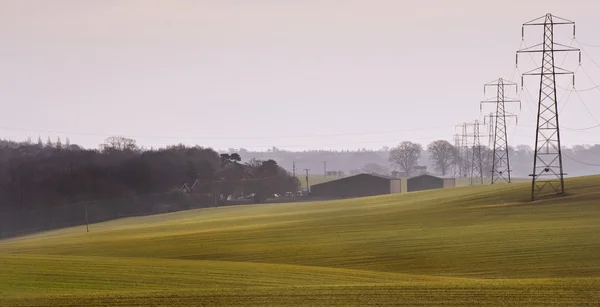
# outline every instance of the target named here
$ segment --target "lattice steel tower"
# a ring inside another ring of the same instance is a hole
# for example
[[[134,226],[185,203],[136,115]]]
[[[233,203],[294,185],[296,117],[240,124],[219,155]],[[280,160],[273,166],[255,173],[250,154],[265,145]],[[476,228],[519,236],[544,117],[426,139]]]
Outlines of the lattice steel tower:
[[[484,126],[488,126],[488,147],[493,149],[493,145],[495,136],[494,137],[495,130],[493,118],[494,118],[494,113],[490,113],[490,114],[484,117]],[[486,119],[490,119],[488,120],[486,122]]]
[[[462,142],[461,137],[459,134],[455,134],[453,138],[454,140],[454,147],[455,151],[454,156],[455,154],[454,161],[454,166],[453,173],[454,177],[463,177],[462,172],[462,159],[461,152],[462,154],[461,146]]]
[[[461,134],[455,136],[455,145],[457,149],[456,152],[457,158],[455,163],[458,169],[459,177],[466,178],[470,176],[470,164],[469,158],[470,154],[468,146],[468,136],[469,136],[467,128],[469,124],[466,123],[454,126],[461,129]]]
[[[517,84],[500,79],[484,85],[484,94],[487,87],[496,87],[497,96],[494,99],[480,102],[482,104],[491,103],[496,104],[496,112],[488,116],[492,130],[489,136],[493,139],[492,170],[491,185],[500,181],[507,183],[511,183],[511,175],[510,162],[508,148],[508,141],[506,123],[507,117],[515,117],[517,116],[506,112],[505,107],[505,103],[520,102],[519,100],[505,98],[505,90],[513,85],[517,91]]]
[[[538,107],[537,125],[535,139],[535,154],[533,162],[533,168],[531,188],[531,199],[534,200],[538,197],[564,194],[565,190],[560,137],[560,127],[558,121],[558,109],[556,95],[556,75],[572,75],[575,80],[575,73],[555,66],[554,53],[559,52],[579,51],[579,61],[581,65],[581,50],[554,42],[554,26],[567,25],[573,25],[573,37],[575,37],[575,23],[571,21],[550,14],[523,24],[522,36],[525,37],[525,26],[544,26],[544,41],[539,44],[517,51],[517,66],[519,61],[518,53],[542,53],[542,66],[538,68],[523,74],[523,76],[527,75],[540,76],[540,87]]]
[[[481,151],[480,134],[480,124],[478,120],[476,120],[472,123],[464,125],[468,125],[473,127],[473,134],[469,136],[473,136],[472,154],[470,174],[470,184],[473,185],[477,179],[482,184],[484,184],[483,174],[484,176],[483,167],[483,159]]]
[[[581,50],[554,42],[554,26],[573,25],[573,36],[575,36],[575,23],[571,21],[549,14],[523,24],[522,35],[524,40],[525,27],[532,26],[542,26],[544,33],[542,43],[517,51],[517,66],[519,53],[542,53],[542,66],[522,75],[529,75],[540,76],[540,83],[534,160],[532,178],[532,200],[544,196],[564,194],[564,175],[562,159],[559,118],[557,105],[556,82],[556,75],[572,75],[574,80],[574,73],[555,66],[554,52],[562,52],[579,51]],[[581,52],[578,58],[581,64]]]

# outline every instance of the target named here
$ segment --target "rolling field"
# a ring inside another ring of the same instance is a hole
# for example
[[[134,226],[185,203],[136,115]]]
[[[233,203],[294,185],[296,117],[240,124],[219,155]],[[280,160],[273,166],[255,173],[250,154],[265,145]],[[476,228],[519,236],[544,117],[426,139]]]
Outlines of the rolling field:
[[[530,185],[526,183],[509,185],[479,186],[360,199],[315,203],[297,203],[214,208],[118,220],[90,226],[90,234],[82,227],[58,230],[0,242],[0,306],[191,306],[241,305],[252,306],[332,306],[398,305],[419,306],[445,305],[508,306],[598,306],[600,302],[600,176],[567,180],[568,196],[533,202],[528,201]]]
[[[457,187],[461,187],[470,186],[470,179],[468,178],[456,178],[456,185]],[[526,182],[531,183],[531,178],[511,178],[511,182],[514,183],[521,183]],[[491,178],[489,177],[484,177],[483,182],[484,185],[490,185],[491,183]],[[502,180],[496,182],[499,184],[503,184],[506,183]],[[482,185],[477,183],[477,182],[478,181],[475,181],[474,185]]]

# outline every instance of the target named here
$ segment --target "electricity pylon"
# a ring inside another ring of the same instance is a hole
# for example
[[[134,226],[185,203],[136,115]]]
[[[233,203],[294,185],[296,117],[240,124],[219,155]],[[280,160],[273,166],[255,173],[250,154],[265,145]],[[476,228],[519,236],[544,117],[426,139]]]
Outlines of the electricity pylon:
[[[511,183],[510,166],[510,162],[508,148],[508,141],[506,125],[506,117],[516,117],[516,115],[507,113],[505,109],[505,103],[520,102],[519,100],[513,99],[506,99],[504,90],[513,85],[517,91],[517,84],[512,82],[507,82],[501,78],[484,85],[484,94],[487,87],[496,87],[497,96],[491,100],[482,101],[480,105],[480,111],[483,104],[491,103],[496,104],[496,114],[489,114],[490,126],[493,130],[490,134],[493,140],[492,169],[491,185],[499,181],[503,181],[507,183]]]
[[[461,164],[462,166],[461,145],[461,137],[459,134],[455,134],[453,138],[454,140],[454,147],[455,151],[454,156],[455,154],[454,163],[454,168],[453,173],[454,177],[462,177],[462,169]]]
[[[468,171],[468,167],[466,167],[466,160],[467,162],[469,158],[468,141],[468,134],[467,123],[463,123],[462,128],[461,147],[463,152],[462,157],[462,162],[461,167],[463,170],[463,177],[467,177]]]
[[[476,120],[473,125],[473,147],[472,152],[473,150],[471,169],[471,185],[473,185],[475,180],[478,179],[480,180],[482,185],[484,184],[483,177],[483,162],[481,150],[480,137],[480,125],[478,120]]]
[[[490,119],[494,117],[494,113],[490,113],[490,114],[484,117],[484,126],[487,126],[488,128],[488,147],[491,148],[493,147],[494,140],[495,136],[494,137],[495,129],[493,120]],[[490,120],[489,119],[486,123],[486,119],[489,118]]]
[[[483,169],[483,159],[481,150],[480,133],[480,124],[478,120],[474,120],[476,121],[469,123],[465,123],[462,125],[463,131],[463,135],[462,144],[465,151],[463,157],[470,158],[470,161],[467,172],[469,173],[470,185],[473,185],[476,181],[480,181],[481,185],[485,183],[483,178],[484,174]],[[473,140],[471,150],[469,153],[468,145],[468,141],[467,141],[470,136]],[[468,133],[468,127],[472,127],[472,133]]]
[[[458,169],[458,173],[460,178],[467,177],[469,173],[469,167],[467,163],[469,159],[468,138],[469,135],[467,130],[468,124],[466,123],[454,126],[461,129],[461,134],[456,134],[454,139],[455,143],[457,159],[455,164]]]
[[[556,89],[556,75],[572,75],[574,81],[574,73],[555,66],[554,52],[566,52],[579,51],[579,61],[581,65],[581,53],[579,49],[554,42],[554,26],[573,25],[573,34],[575,38],[575,23],[571,21],[549,14],[523,24],[522,35],[524,40],[525,27],[532,26],[543,26],[544,32],[542,43],[517,51],[517,66],[518,64],[518,54],[523,53],[542,53],[542,66],[523,74],[521,83],[523,87],[523,76],[528,75],[540,76],[540,83],[534,160],[532,178],[532,200],[544,196],[564,194],[564,176],[562,158],[559,119]]]

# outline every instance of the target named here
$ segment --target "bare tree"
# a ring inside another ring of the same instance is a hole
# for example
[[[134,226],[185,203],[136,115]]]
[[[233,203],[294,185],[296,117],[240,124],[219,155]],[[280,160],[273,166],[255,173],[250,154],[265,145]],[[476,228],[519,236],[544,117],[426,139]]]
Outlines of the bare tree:
[[[418,160],[421,154],[422,150],[422,146],[419,144],[406,141],[396,147],[392,148],[389,155],[389,162],[396,166],[400,167],[406,174],[408,176],[409,176],[414,167],[418,165]]]
[[[104,143],[99,146],[104,151],[109,151],[113,150],[118,151],[136,151],[139,149],[136,144],[135,140],[124,137],[117,136],[113,136],[106,139]]]
[[[456,148],[451,144],[447,141],[443,140],[435,141],[428,145],[427,149],[430,154],[430,158],[433,162],[434,166],[434,169],[442,174],[442,176],[445,176],[452,165],[454,161],[456,152]]]

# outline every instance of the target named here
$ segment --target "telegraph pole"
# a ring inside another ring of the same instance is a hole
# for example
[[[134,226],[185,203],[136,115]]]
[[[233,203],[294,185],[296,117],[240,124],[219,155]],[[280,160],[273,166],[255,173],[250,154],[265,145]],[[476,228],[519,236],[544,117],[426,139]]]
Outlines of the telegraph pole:
[[[309,169],[304,169],[306,173],[306,178],[305,176],[306,182],[307,191],[310,195],[309,179],[309,173],[307,173],[311,170]]]
[[[324,169],[324,178],[326,181],[327,177],[327,161],[323,161]]]
[[[543,42],[528,48],[518,50],[516,60],[518,66],[518,55],[522,53],[542,53],[542,66],[521,75],[523,87],[523,76],[540,76],[540,82],[534,160],[532,178],[532,201],[539,197],[564,194],[564,175],[562,158],[559,119],[556,88],[556,75],[571,75],[574,82],[574,73],[555,66],[554,52],[579,52],[579,62],[581,66],[581,50],[554,42],[554,26],[573,25],[573,37],[575,37],[575,23],[571,21],[549,14],[523,24],[522,35],[524,39],[525,27],[534,26],[543,26],[544,31]]]
[[[89,232],[89,228],[88,211],[88,203],[87,201],[84,205],[85,216],[86,226],[86,232],[90,233]]]
[[[508,142],[506,124],[506,117],[516,117],[516,115],[510,114],[505,111],[505,103],[520,103],[520,100],[505,98],[505,89],[511,86],[515,86],[515,92],[517,89],[517,83],[507,82],[501,78],[497,80],[484,85],[484,94],[487,87],[496,87],[497,96],[491,100],[482,101],[480,104],[480,111],[483,104],[491,103],[496,105],[496,113],[489,114],[490,126],[490,143],[493,139],[492,170],[491,185],[499,181],[503,181],[507,183],[511,183],[510,166],[508,147]]]

